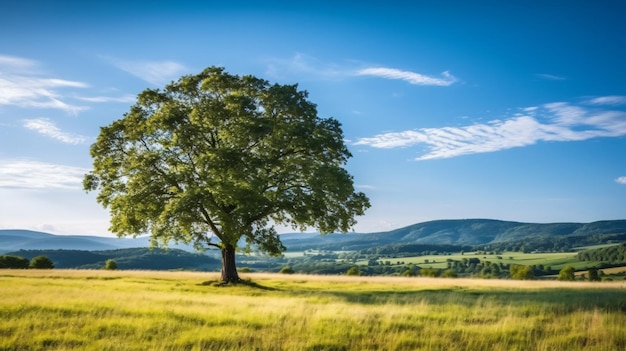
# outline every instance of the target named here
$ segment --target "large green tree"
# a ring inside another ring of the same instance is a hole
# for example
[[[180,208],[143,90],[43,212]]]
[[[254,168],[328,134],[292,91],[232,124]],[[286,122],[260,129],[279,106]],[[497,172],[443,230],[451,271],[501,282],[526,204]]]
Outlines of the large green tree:
[[[558,275],[558,280],[565,281],[573,281],[576,279],[575,274],[575,269],[572,265],[567,265],[561,269]]]
[[[366,194],[354,191],[353,178],[343,167],[351,156],[345,144],[340,123],[335,119],[318,117],[315,103],[308,102],[308,92],[298,90],[297,85],[278,85],[249,75],[243,76],[232,75],[217,67],[210,67],[196,75],[187,75],[161,89],[148,89],[139,94],[136,104],[120,119],[102,128],[96,141],[92,146],[93,170],[84,177],[84,189],[98,192],[97,201],[111,212],[110,230],[120,236],[150,234],[153,245],[166,244],[171,240],[195,244],[199,247],[217,246],[222,252],[222,281],[235,282],[239,280],[235,263],[235,251],[244,238],[246,246],[274,255],[280,255],[284,249],[274,226],[284,225],[301,230],[312,226],[322,233],[347,232],[356,223],[355,217],[363,214],[370,205]]]
[[[29,268],[38,269],[53,269],[54,267],[54,263],[48,257],[44,256],[37,256],[33,258],[32,258],[29,265]]]

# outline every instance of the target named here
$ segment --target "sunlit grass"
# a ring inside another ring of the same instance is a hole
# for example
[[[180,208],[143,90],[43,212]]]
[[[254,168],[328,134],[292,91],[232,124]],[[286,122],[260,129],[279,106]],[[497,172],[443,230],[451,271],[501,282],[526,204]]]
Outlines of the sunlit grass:
[[[626,347],[626,282],[595,283],[577,282],[456,279],[248,274],[249,284],[225,287],[214,284],[219,276],[205,273],[177,272],[34,270],[2,270],[0,274],[0,350],[341,350],[618,350]]]

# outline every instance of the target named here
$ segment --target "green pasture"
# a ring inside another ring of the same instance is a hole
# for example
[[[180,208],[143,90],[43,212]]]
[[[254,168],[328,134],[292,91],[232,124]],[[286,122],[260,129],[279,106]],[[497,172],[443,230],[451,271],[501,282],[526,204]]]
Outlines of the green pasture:
[[[618,350],[626,348],[626,282],[605,283],[426,278],[322,276],[255,274],[245,275],[248,283],[235,286],[219,286],[216,274],[180,272],[36,270],[0,270],[0,350],[498,350]]]
[[[590,267],[598,263],[594,262],[585,262],[577,260],[577,253],[535,253],[505,252],[498,254],[489,254],[470,252],[465,253],[457,253],[449,255],[432,255],[390,258],[381,258],[377,261],[383,265],[387,260],[393,265],[403,262],[407,265],[411,263],[419,266],[444,269],[447,268],[447,260],[462,261],[463,259],[478,258],[481,262],[488,261],[496,263],[527,265],[540,265],[549,266],[553,269],[559,269],[567,265],[571,265],[579,268]],[[357,261],[357,264],[367,265],[367,260]]]

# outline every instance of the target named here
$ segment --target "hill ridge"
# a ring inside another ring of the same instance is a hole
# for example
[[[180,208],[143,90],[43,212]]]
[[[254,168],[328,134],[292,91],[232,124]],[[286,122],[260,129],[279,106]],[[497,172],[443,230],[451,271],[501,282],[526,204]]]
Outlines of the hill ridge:
[[[579,222],[530,223],[492,219],[471,218],[467,219],[445,219],[422,222],[384,232],[336,234],[322,235],[313,233],[307,234],[281,234],[281,239],[290,252],[311,249],[357,250],[379,246],[395,244],[464,245],[471,246],[518,241],[531,238],[544,237],[560,237],[626,233],[626,219],[614,220],[604,220],[585,223]],[[150,247],[149,237],[124,238],[77,235],[59,235],[20,229],[0,230],[0,253],[29,249],[72,249],[89,251],[143,247]],[[188,251],[194,251],[193,247],[186,245],[170,245],[171,248],[178,248]]]

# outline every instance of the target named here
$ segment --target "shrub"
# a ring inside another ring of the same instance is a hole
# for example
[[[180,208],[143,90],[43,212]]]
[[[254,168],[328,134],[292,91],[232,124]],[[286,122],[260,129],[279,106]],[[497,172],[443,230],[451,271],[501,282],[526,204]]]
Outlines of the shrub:
[[[533,268],[529,266],[512,264],[510,268],[510,275],[512,279],[521,280],[529,280],[534,279],[534,273],[532,269]]]
[[[443,277],[450,278],[454,278],[458,277],[457,273],[452,269],[446,269],[442,274]]]
[[[295,273],[293,269],[288,265],[282,267],[279,273],[284,274],[291,274]]]
[[[420,276],[435,277],[439,276],[440,271],[438,269],[428,268],[421,268],[419,272]]]
[[[402,274],[402,276],[409,277],[415,276],[416,275],[414,271],[411,269],[406,269]]]
[[[238,272],[241,273],[250,273],[254,271],[251,268],[247,267],[242,267],[238,269]]]
[[[601,279],[597,268],[590,268],[589,271],[589,281],[601,281]]]
[[[353,276],[360,276],[361,274],[360,269],[358,267],[354,266],[355,267],[351,267],[347,270],[346,275]]]
[[[37,256],[33,258],[32,258],[30,262],[29,268],[38,269],[51,269],[55,268],[53,263],[48,257],[44,256]]]
[[[575,279],[575,268],[569,265],[564,267],[560,270],[558,277],[558,280],[565,281],[574,281]]]
[[[118,267],[116,261],[112,259],[108,259],[105,263],[104,269],[107,270],[117,270]]]

